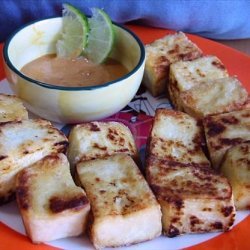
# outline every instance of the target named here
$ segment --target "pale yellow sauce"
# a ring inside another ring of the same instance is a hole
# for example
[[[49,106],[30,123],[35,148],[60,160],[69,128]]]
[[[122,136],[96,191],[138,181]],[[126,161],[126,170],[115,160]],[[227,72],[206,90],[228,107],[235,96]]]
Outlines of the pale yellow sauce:
[[[42,82],[54,85],[61,86],[75,87],[86,86],[93,86],[103,84],[107,82],[115,80],[123,76],[129,72],[122,64],[117,61],[113,59],[109,59],[103,64],[98,65],[91,62],[84,57],[80,57],[75,59],[61,58],[58,57],[54,54],[48,54],[50,55],[45,55],[34,60],[25,65],[21,70],[22,73],[31,78]]]

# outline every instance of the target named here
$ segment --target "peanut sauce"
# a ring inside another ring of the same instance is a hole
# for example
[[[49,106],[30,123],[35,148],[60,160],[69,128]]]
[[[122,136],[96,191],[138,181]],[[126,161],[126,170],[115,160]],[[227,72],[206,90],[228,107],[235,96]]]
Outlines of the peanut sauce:
[[[104,63],[99,65],[95,64],[83,57],[76,58],[74,59],[57,57],[55,54],[49,54],[40,57],[30,62],[24,66],[21,70],[22,73],[31,78],[41,82],[47,83],[52,85],[73,87],[92,86],[100,85],[105,83],[111,81],[115,80],[123,76],[128,73],[128,70],[119,62],[113,59],[108,58]]]

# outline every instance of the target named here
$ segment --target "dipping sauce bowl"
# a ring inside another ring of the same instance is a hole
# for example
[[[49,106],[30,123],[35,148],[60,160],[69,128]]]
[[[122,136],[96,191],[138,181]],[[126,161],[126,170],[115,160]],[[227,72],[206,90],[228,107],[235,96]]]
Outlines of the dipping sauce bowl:
[[[101,85],[89,87],[74,87],[58,86],[35,80],[28,77],[21,72],[22,67],[28,63],[43,55],[56,53],[56,43],[59,37],[62,26],[62,17],[55,17],[34,22],[23,27],[14,33],[4,45],[4,60],[6,76],[15,95],[22,99],[28,110],[37,115],[48,120],[61,123],[78,123],[87,121],[98,120],[109,116],[119,111],[129,103],[136,93],[142,80],[145,62],[145,53],[144,46],[137,36],[127,29],[117,24],[114,24],[116,38],[114,47],[109,57],[122,63],[128,69],[128,73],[114,81],[108,82]]]

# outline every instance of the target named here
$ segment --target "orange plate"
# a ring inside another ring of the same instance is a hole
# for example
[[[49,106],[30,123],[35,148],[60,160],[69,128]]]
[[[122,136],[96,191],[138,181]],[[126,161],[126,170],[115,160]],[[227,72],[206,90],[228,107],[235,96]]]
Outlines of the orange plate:
[[[188,34],[188,37],[201,48],[204,53],[218,56],[225,65],[228,70],[230,75],[236,75],[247,89],[250,92],[250,57],[233,49],[213,41],[193,35]],[[250,249],[250,216],[248,215],[245,219],[238,224],[229,232],[221,234],[218,236],[197,245],[186,248],[190,250],[203,249],[210,250],[214,249],[227,250],[241,250]],[[42,244],[42,245],[33,245],[28,238],[16,232],[0,222],[0,249],[8,249],[10,250],[23,249],[27,250],[32,249],[57,249],[57,248]],[[168,34],[174,32],[164,29],[159,29],[147,27],[131,25],[126,26],[136,33],[140,37],[144,44],[149,43]],[[5,78],[2,61],[0,61],[0,80]],[[2,45],[0,43],[0,49],[2,55]]]

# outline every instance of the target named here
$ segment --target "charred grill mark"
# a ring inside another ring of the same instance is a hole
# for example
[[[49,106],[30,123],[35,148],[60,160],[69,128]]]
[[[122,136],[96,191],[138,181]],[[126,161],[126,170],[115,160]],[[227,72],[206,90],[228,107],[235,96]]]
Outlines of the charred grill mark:
[[[169,184],[172,186],[177,186],[178,184],[176,179],[172,179]]]
[[[28,190],[29,181],[31,174],[28,172],[24,170],[24,172],[18,176],[18,183],[16,189],[16,196],[19,203],[20,208],[25,210],[29,209],[30,205],[29,204],[29,188]]]
[[[196,121],[196,126],[199,128],[200,132],[200,136],[201,136],[203,131],[203,127],[202,120],[200,120],[200,119]]]
[[[10,124],[20,124],[23,122],[21,121],[8,121],[6,122],[2,122],[0,123],[0,127],[3,127],[7,125],[8,126]]]
[[[121,198],[121,197],[117,195],[118,196],[114,196],[113,198],[113,202],[115,203],[118,202]]]
[[[54,197],[50,198],[49,202],[49,206],[50,210],[54,213],[59,213],[65,210],[70,209],[78,210],[88,204],[88,198],[82,195],[81,196],[77,196],[70,199],[65,199],[58,197]]]
[[[219,230],[223,229],[223,224],[220,222],[218,221],[211,224],[212,229]]]
[[[203,162],[199,163],[196,163],[192,162],[188,163],[184,163],[176,161],[169,161],[165,160],[167,161],[162,160],[164,161],[160,164],[163,164],[163,167],[165,163],[167,165],[165,166],[174,167],[190,167],[199,168],[199,169],[201,168],[207,171],[206,173],[211,173],[212,171],[212,170],[209,163],[207,162],[201,163]]]
[[[244,140],[241,138],[220,138],[219,140],[221,145],[222,144],[230,146],[233,146],[238,144],[242,142]]]
[[[162,64],[169,65],[170,62],[169,61],[167,57],[165,56],[160,56],[157,60],[157,64]]]
[[[119,139],[119,144],[123,146],[124,146],[125,142],[125,139],[121,137]]]
[[[221,213],[226,217],[227,217],[232,214],[233,210],[233,206],[226,206],[228,207],[224,207],[221,209]]]
[[[202,211],[212,212],[211,211],[213,210],[210,208],[203,208]]]
[[[239,159],[238,162],[245,165],[247,168],[249,172],[250,170],[250,160],[242,158],[243,159]],[[250,185],[248,185],[245,187],[249,186],[250,188]]]
[[[180,222],[180,218],[178,217],[174,217],[173,219],[172,217],[171,223],[177,223],[179,220]]]
[[[114,129],[110,128],[108,130],[109,134],[118,135],[120,134]]]
[[[118,194],[121,195],[129,196],[128,195],[128,194],[126,190],[122,189],[120,190],[119,190]]]
[[[180,91],[177,80],[173,79],[171,79],[171,83],[173,84],[169,85],[172,87],[173,91],[177,92],[178,93]]]
[[[107,137],[108,138],[112,141],[115,139],[115,136],[111,134],[108,134]]]
[[[52,155],[48,155],[43,158],[43,161],[48,161],[52,164],[55,160],[56,161],[60,159],[58,155],[56,154],[50,154]]]
[[[249,154],[250,152],[250,143],[249,146],[246,142],[246,144],[242,144],[240,147],[240,151],[245,155]]]
[[[67,148],[69,144],[68,141],[65,140],[65,141],[58,142],[54,143],[54,147],[56,147],[57,152],[66,153]]]
[[[229,124],[235,124],[239,123],[239,120],[236,118],[232,116],[228,116],[230,117],[222,117],[221,121],[224,123]]]
[[[159,194],[161,190],[161,187],[157,185],[153,184],[152,183],[151,187],[153,191],[155,194]]]
[[[159,186],[157,191],[155,191],[155,187],[153,188],[152,186],[152,188],[156,193],[158,192],[160,198],[166,201],[167,202],[172,204],[177,210],[181,210],[184,206],[184,204],[183,200],[176,195],[168,194],[170,193],[172,192],[171,191],[172,190],[165,189],[163,193],[160,187]],[[166,194],[163,195],[160,194],[164,193]],[[166,192],[168,193],[167,195]],[[168,191],[169,191],[170,191],[169,193]],[[157,190],[157,187],[156,188]]]
[[[220,145],[215,145],[213,146],[215,150],[219,150],[223,147]]]
[[[195,216],[190,216],[189,220],[190,218],[190,222],[191,228],[195,227],[196,224],[201,224],[201,221]]]
[[[29,208],[28,190],[29,189],[25,186],[22,186],[24,187],[17,187],[16,190],[16,195],[18,198],[20,208],[24,210],[28,210]]]
[[[179,46],[177,43],[174,48],[168,51],[168,54],[172,55],[170,54],[175,54],[179,52]]]
[[[97,143],[94,143],[93,146],[95,148],[106,151],[107,149],[107,147],[106,146],[102,146]]]
[[[168,230],[167,235],[170,237],[174,237],[180,234],[180,233],[179,229],[175,227],[171,224]]]
[[[180,53],[178,56],[180,60],[187,61],[195,59],[197,57],[193,52],[190,52],[186,53]]]
[[[90,127],[89,130],[95,132],[101,131],[101,129],[94,123],[89,123]]]
[[[210,171],[210,169],[206,171],[207,170],[203,171],[202,172],[202,168],[201,171],[193,171],[194,176],[198,179],[200,180],[209,182],[213,180],[211,179],[213,179],[211,174],[213,170],[211,169]],[[215,181],[214,179],[213,181]],[[209,184],[208,185],[209,187]]]
[[[79,163],[81,161],[85,161],[92,160],[104,157],[109,156],[109,154],[95,154],[95,156],[87,156],[85,155],[80,158]]]
[[[8,171],[11,167],[11,165],[8,165],[2,168],[3,171]],[[0,186],[1,188],[1,184]]]
[[[67,142],[69,141],[64,140],[66,141],[62,141],[54,143],[54,146],[60,146],[67,147],[69,143]]]
[[[249,118],[250,116],[250,112],[246,113],[243,113],[241,116],[244,118]],[[250,102],[249,99],[248,102]]]
[[[175,179],[168,180],[168,185],[163,186],[157,185],[159,178],[154,179],[150,177],[150,172],[147,173],[147,179],[152,183],[151,187],[153,191],[159,200],[165,201],[171,204],[179,209],[183,207],[183,195],[192,193],[193,195],[197,195],[199,196],[203,194],[207,196],[216,196],[217,199],[223,199],[229,195],[230,190],[226,190],[226,192],[220,193],[216,187],[210,184],[212,182],[217,183],[218,179],[213,169],[210,166],[209,168],[191,169],[192,173],[194,176],[194,180],[184,180],[177,183]],[[160,167],[163,171],[159,171],[157,174],[161,176],[166,174],[165,169]],[[171,167],[168,167],[167,170],[171,169]]]
[[[201,77],[205,77],[206,76],[200,69],[196,69],[196,73]]]
[[[179,210],[182,208],[183,208],[184,202],[183,204],[183,200],[176,199],[174,202],[176,208]]]
[[[116,150],[114,151],[118,153],[120,152],[121,153],[129,152],[129,150],[125,148],[122,149]]]
[[[185,61],[187,61],[196,59],[202,56],[203,55],[201,51],[196,47],[197,48],[192,48],[192,51],[186,54],[185,58],[182,59]]]
[[[125,139],[121,136],[124,134],[119,135],[119,132],[114,129],[110,128],[108,130],[107,138],[111,140],[112,142],[121,146],[124,146],[125,144]]]
[[[223,132],[226,128],[223,124],[218,123],[211,121],[210,120],[207,124],[208,130],[207,134],[209,135],[207,136],[215,136]]]
[[[8,195],[0,196],[0,205],[2,205],[11,201],[15,199],[16,195],[15,197],[15,193],[11,190],[6,194]]]
[[[224,70],[225,70],[225,67],[221,62],[217,61],[212,61],[212,65],[213,65],[219,69]]]
[[[194,143],[195,147],[194,151],[195,150],[198,150],[199,149],[201,144],[202,144],[202,138],[201,133],[197,134],[196,134],[192,141]]]
[[[157,65],[154,69],[157,75],[161,75],[160,79],[157,80],[159,80],[163,79],[166,76],[168,76],[170,61],[164,56],[160,56],[162,57],[159,57],[155,65]]]
[[[0,161],[5,159],[9,157],[8,156],[2,155],[0,157]]]
[[[187,164],[175,161],[166,161],[165,164],[171,167],[175,167],[182,166],[184,167],[190,165],[190,163],[187,163]]]

